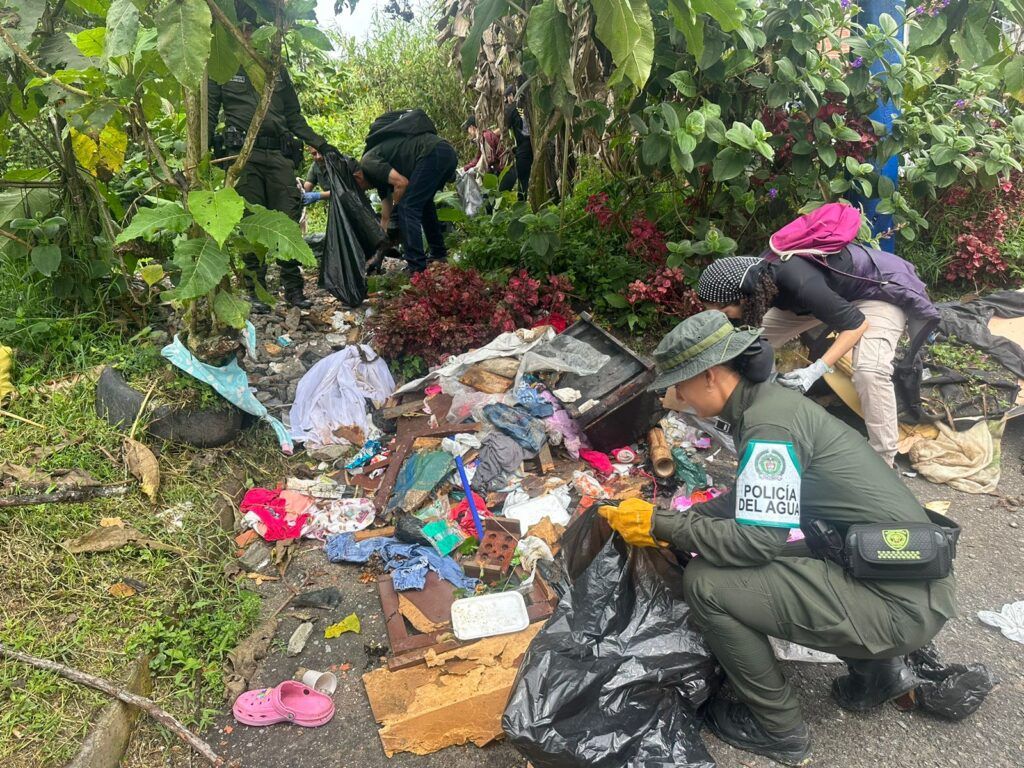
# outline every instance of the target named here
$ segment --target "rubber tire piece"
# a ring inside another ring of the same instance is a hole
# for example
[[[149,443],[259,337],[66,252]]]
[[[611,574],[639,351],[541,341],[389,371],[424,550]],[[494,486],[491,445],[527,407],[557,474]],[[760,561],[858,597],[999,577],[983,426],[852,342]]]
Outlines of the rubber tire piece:
[[[203,448],[222,447],[236,438],[244,425],[244,412],[234,406],[226,404],[224,409],[195,409],[161,406],[152,410],[147,431],[156,438]],[[98,415],[109,423],[127,430],[133,424],[145,398],[144,394],[132,388],[116,370],[108,366],[102,373],[96,386],[96,410]]]

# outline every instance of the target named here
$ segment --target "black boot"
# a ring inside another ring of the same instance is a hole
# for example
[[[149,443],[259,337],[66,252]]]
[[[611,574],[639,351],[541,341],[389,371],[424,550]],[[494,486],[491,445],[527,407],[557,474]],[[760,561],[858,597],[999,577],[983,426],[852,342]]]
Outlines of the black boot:
[[[736,748],[766,757],[788,766],[804,766],[810,762],[810,737],[806,725],[802,723],[796,728],[780,733],[768,733],[755,718],[747,705],[716,698],[710,704],[707,714],[707,725],[718,738]]]
[[[249,297],[250,306],[252,314],[267,314],[270,308],[267,304],[261,301],[253,295]]]
[[[290,290],[285,290],[285,301],[292,306],[301,309],[308,309],[313,306],[312,302],[307,298],[305,296],[301,288]]]
[[[832,695],[841,707],[848,710],[860,712],[868,710],[901,696],[914,689],[918,682],[901,656],[892,659],[874,660],[845,660],[848,666],[849,674],[838,677],[832,683]]]

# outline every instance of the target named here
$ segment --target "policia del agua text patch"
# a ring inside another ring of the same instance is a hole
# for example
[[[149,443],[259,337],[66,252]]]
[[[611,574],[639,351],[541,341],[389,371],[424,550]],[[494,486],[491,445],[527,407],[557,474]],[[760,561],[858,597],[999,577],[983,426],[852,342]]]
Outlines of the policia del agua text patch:
[[[762,441],[750,441],[740,464],[735,488],[736,504],[736,519],[739,523],[762,526],[795,528],[800,526],[801,470],[792,444],[788,442]]]

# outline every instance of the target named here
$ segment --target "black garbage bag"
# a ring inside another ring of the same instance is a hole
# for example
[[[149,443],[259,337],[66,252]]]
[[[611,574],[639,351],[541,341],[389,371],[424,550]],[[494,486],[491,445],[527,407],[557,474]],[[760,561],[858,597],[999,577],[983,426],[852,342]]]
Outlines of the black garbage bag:
[[[352,173],[353,165],[350,158],[327,156],[326,161],[326,173],[332,192],[329,202],[327,230],[324,239],[324,250],[321,272],[322,285],[346,306],[359,307],[367,296],[366,271],[366,259],[373,254],[384,238],[384,234],[364,193],[356,186]],[[379,234],[373,237],[374,226]]]
[[[923,681],[915,690],[913,698],[917,708],[936,716],[955,721],[964,719],[976,711],[999,681],[983,664],[943,664],[934,645],[930,644],[908,655],[907,659],[916,676]]]
[[[537,768],[713,768],[714,764],[699,735],[702,705],[711,698],[718,686],[721,673],[697,630],[689,623],[687,604],[673,596],[669,578],[680,582],[681,571],[673,564],[665,574],[666,558],[656,550],[627,548],[617,535],[609,539],[561,600],[554,614],[536,637],[524,657],[501,723],[509,741]],[[573,525],[593,517],[588,512]]]

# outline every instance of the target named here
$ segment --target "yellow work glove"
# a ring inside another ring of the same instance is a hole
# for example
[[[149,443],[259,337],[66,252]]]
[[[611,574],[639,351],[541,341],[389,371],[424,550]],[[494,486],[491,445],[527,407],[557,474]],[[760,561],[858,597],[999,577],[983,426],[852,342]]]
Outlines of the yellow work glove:
[[[653,547],[658,546],[651,534],[654,506],[641,499],[634,498],[623,501],[618,507],[612,506],[603,506],[598,509],[599,514],[607,520],[612,528],[620,534],[629,545],[644,547]]]

